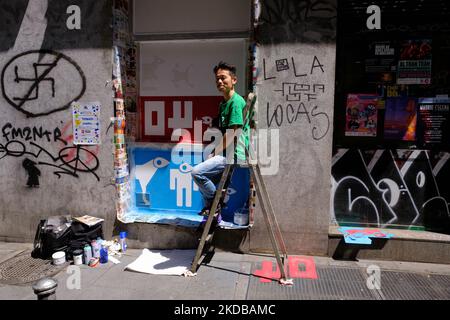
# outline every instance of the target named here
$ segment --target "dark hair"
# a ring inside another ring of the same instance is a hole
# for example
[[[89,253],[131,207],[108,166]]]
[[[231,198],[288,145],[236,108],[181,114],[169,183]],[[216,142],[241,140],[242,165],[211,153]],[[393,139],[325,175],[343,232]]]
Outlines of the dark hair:
[[[235,66],[223,61],[220,61],[214,68],[213,70],[215,75],[219,69],[228,70],[232,76],[236,77],[236,68]]]

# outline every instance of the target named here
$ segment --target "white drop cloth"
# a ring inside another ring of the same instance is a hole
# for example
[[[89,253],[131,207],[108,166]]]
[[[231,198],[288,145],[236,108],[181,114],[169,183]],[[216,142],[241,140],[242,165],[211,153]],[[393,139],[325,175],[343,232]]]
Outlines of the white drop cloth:
[[[128,270],[150,274],[169,275],[182,275],[189,271],[196,252],[195,250],[153,250],[143,249],[142,254],[133,262],[126,266],[124,270]]]

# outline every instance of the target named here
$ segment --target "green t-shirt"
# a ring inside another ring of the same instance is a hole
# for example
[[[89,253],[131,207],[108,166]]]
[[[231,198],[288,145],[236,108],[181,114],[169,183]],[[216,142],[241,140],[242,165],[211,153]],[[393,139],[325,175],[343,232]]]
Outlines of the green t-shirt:
[[[249,143],[249,134],[250,130],[249,121],[247,121],[244,127],[243,111],[246,105],[246,101],[239,94],[235,92],[231,98],[227,101],[222,101],[219,106],[219,125],[223,132],[232,126],[236,125],[241,126],[242,132],[239,138],[235,153],[238,160],[245,161],[246,157],[244,148],[248,149]]]

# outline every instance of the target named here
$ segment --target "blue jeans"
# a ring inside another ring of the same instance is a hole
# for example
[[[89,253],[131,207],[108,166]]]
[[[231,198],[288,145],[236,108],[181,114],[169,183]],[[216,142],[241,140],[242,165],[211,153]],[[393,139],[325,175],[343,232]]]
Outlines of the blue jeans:
[[[220,180],[222,174],[225,168],[226,162],[226,158],[220,155],[217,155],[195,166],[191,172],[194,181],[198,186],[201,193],[205,201],[205,206],[208,207],[212,204],[216,191],[216,185]]]

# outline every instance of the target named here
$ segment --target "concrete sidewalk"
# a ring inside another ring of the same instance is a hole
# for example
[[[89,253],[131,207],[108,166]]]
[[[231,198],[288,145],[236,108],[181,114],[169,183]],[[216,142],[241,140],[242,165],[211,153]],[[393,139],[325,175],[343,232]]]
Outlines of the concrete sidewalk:
[[[290,271],[294,278],[294,286],[281,286],[275,281],[267,280],[275,276],[275,259],[270,255],[247,254],[239,254],[217,251],[209,263],[200,267],[196,277],[152,275],[128,271],[124,271],[125,266],[132,262],[142,253],[142,249],[131,249],[120,259],[121,263],[116,265],[111,262],[94,268],[84,265],[80,266],[81,276],[81,289],[71,289],[68,281],[72,275],[65,268],[53,277],[58,283],[56,294],[58,300],[180,300],[303,300],[307,299],[322,300],[405,300],[414,299],[434,300],[439,299],[450,300],[450,265],[402,262],[361,260],[357,261],[338,261],[325,257],[303,257],[292,256]],[[0,299],[37,300],[31,288],[33,283],[18,285],[0,283]],[[1,281],[2,264],[15,256],[28,253],[33,245],[16,243],[0,243],[0,279]],[[370,288],[374,268],[379,268],[381,276],[380,289]]]

